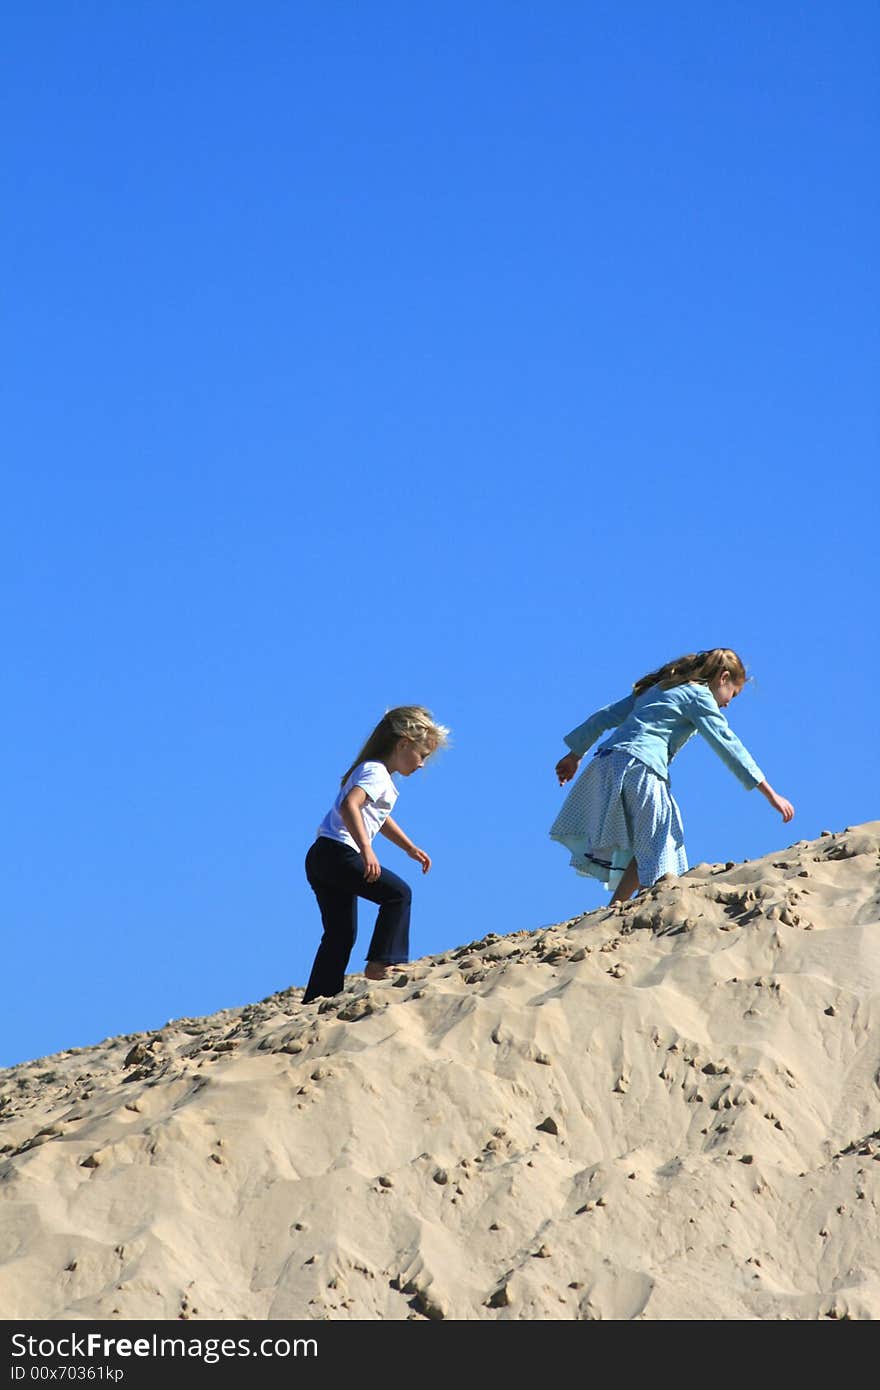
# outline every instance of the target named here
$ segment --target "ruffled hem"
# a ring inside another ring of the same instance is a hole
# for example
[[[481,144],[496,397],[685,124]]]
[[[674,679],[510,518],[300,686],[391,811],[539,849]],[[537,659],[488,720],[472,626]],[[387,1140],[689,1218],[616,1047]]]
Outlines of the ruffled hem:
[[[551,837],[570,851],[570,865],[579,876],[592,878],[601,882],[606,889],[612,892],[616,891],[625,870],[633,858],[632,850],[624,847],[590,849],[585,837],[567,836],[555,834],[551,830]]]
[[[650,886],[666,873],[683,874],[688,868],[680,812],[666,782],[635,757],[615,749],[595,756],[573,785],[550,830],[550,836],[569,850],[571,867],[581,876],[595,878],[614,892],[626,868],[635,858],[641,887]]]

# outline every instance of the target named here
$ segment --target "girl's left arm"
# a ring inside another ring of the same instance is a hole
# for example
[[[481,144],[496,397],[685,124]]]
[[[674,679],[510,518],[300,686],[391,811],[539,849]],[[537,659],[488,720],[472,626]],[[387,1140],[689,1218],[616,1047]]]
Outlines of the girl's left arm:
[[[632,711],[635,703],[635,695],[631,692],[624,698],[593,713],[586,721],[564,736],[564,742],[579,760],[603,732],[620,726]]]
[[[423,874],[427,873],[431,866],[432,861],[425,851],[416,846],[394,820],[389,815],[384,822],[380,829],[380,833],[401,849],[411,858],[421,864]]]
[[[562,757],[556,765],[555,771],[560,785],[564,785],[576,775],[580,761],[587,750],[605,730],[619,727],[631,712],[635,703],[635,695],[631,692],[621,700],[597,711],[579,726],[564,737],[564,741],[571,751]]]

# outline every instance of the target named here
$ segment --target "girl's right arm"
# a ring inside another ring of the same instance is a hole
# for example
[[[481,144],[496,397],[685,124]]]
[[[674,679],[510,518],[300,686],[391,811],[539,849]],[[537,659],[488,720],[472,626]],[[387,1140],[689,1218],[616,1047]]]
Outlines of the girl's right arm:
[[[773,808],[781,814],[784,823],[788,823],[794,816],[794,807],[787,799],[778,795],[765,779],[758,784],[757,788],[765,797]]]
[[[371,843],[365,827],[361,811],[367,799],[367,794],[363,787],[356,785],[350,790],[341,803],[340,814],[342,819],[357,845],[364,862],[364,877],[367,882],[375,882],[381,873],[381,866],[372,849]]]
[[[698,731],[710,744],[734,774],[747,789],[755,788],[763,794],[773,808],[780,813],[785,824],[793,818],[794,808],[788,800],[778,795],[766,780],[749,752],[734,733],[710,692],[699,684],[689,688],[689,717]]]

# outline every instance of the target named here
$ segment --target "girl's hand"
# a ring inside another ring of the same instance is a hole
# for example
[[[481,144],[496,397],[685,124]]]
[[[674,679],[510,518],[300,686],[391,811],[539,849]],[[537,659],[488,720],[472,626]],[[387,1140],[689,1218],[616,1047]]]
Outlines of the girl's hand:
[[[432,862],[430,856],[420,848],[414,846],[407,851],[408,856],[412,858],[421,864],[423,874],[427,873],[431,867]]]
[[[571,751],[557,762],[555,770],[560,785],[564,785],[576,775],[580,761],[580,756]]]
[[[372,849],[369,847],[362,852],[362,856],[364,863],[364,879],[369,883],[375,882],[379,877],[381,873],[381,866]]]
[[[786,799],[778,795],[766,780],[759,784],[758,789],[765,797],[773,808],[781,814],[784,823],[788,823],[794,816],[794,806]]]
[[[774,793],[770,800],[772,805],[781,815],[784,823],[788,823],[794,817],[794,807],[787,799]]]

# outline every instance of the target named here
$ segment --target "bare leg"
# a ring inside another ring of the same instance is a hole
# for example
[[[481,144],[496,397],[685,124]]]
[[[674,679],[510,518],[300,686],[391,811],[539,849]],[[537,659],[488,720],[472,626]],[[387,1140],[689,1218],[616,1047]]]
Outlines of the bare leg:
[[[639,891],[638,868],[634,857],[624,871],[619,884],[611,899],[611,903],[629,900],[635,892]]]

